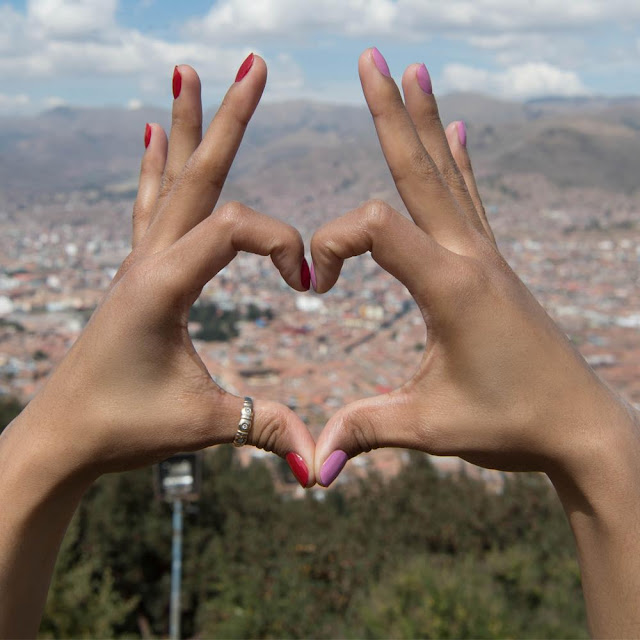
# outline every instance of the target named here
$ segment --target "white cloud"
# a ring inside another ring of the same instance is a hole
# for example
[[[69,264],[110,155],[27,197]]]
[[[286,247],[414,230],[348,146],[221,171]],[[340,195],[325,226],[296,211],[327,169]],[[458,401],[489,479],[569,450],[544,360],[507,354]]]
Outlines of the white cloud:
[[[85,36],[89,33],[103,32],[107,28],[114,25],[117,6],[117,0],[28,0],[27,5],[27,18],[33,29],[40,29],[46,33],[60,37],[66,37]]]
[[[7,113],[18,112],[25,108],[29,107],[30,103],[30,99],[28,95],[24,94],[20,94],[12,95],[0,93],[0,113]]]
[[[212,37],[229,41],[240,36],[297,38],[317,29],[348,36],[385,34],[402,38],[425,38],[437,32],[466,32],[470,36],[489,34],[499,37],[502,33],[512,31],[520,32],[574,30],[589,26],[615,22],[625,24],[640,18],[640,3],[626,0],[520,0],[449,0],[445,2],[438,0],[315,0],[309,3],[296,0],[218,0],[204,17],[188,22],[188,31],[191,36]]]
[[[43,103],[46,109],[50,109],[62,106],[66,104],[66,100],[60,97],[56,96],[51,96],[44,99]]]
[[[506,98],[523,99],[545,96],[567,96],[586,95],[590,92],[575,72],[564,70],[545,63],[526,63],[508,67],[503,70],[494,71],[457,64],[448,65],[444,67],[440,84],[445,91],[471,91],[497,94]]]
[[[182,30],[186,37],[197,42],[231,43],[248,38],[259,43],[316,45],[323,37],[352,38],[408,43],[424,43],[436,36],[454,40],[487,52],[498,66],[505,67],[531,62],[544,62],[560,68],[577,69],[591,67],[602,62],[601,52],[594,49],[589,38],[604,31],[627,28],[640,20],[640,3],[624,0],[468,0],[318,0],[303,3],[299,0],[217,0],[204,16],[188,21]],[[590,36],[585,38],[585,30],[590,30]]]
[[[138,98],[131,98],[127,103],[127,109],[132,111],[139,110],[143,105],[143,101]]]
[[[98,26],[89,20],[79,19],[73,27],[73,37],[60,34],[56,27],[52,30],[35,28],[29,16],[24,16],[4,6],[0,15],[0,72],[4,77],[11,76],[42,78],[58,75],[108,75],[131,76],[161,72],[165,75],[177,63],[201,65],[206,76],[214,80],[225,81],[232,79],[237,67],[247,52],[245,48],[233,47],[222,48],[203,43],[183,42],[168,42],[142,33],[134,29],[126,29],[109,23],[97,34],[95,30]],[[74,0],[56,0],[59,5],[75,5]],[[51,0],[39,0],[30,4],[49,4]]]
[[[21,13],[8,5],[0,5],[0,77],[7,78],[40,80],[55,77],[72,77],[76,80],[98,76],[124,77],[137,83],[139,91],[148,96],[168,95],[172,70],[175,64],[192,64],[202,78],[205,100],[231,83],[240,64],[249,52],[246,45],[229,44],[224,45],[188,40],[172,42],[119,25],[115,20],[117,0],[29,0],[26,13]],[[288,56],[279,56],[274,60],[270,70],[273,89],[278,92],[280,82],[285,89],[301,79],[303,70]]]
[[[188,35],[205,37],[212,36],[228,40],[238,37],[285,36],[294,40],[311,31],[321,30],[349,35],[357,35],[386,32],[397,22],[398,5],[390,0],[318,0],[309,3],[296,0],[260,0],[256,1],[238,0],[223,0],[214,5],[204,19],[190,20],[186,27]]]
[[[326,41],[337,47],[350,37],[378,39],[423,43],[434,35],[463,43],[481,52],[495,72],[454,64],[445,67],[439,88],[477,90],[517,98],[551,94],[572,95],[588,92],[579,76],[602,54],[585,35],[585,29],[624,25],[631,30],[640,18],[640,2],[613,0],[401,0],[217,0],[203,17],[188,21],[175,41],[118,24],[118,0],[28,0],[23,11],[0,1],[0,77],[15,83],[17,93],[42,80],[61,79],[61,86],[76,86],[96,77],[113,77],[125,85],[116,99],[124,103],[130,94],[147,104],[170,96],[170,78],[175,63],[191,63],[202,77],[205,103],[219,98],[248,52],[270,45],[268,100],[301,97],[361,101],[360,88],[346,89],[344,78],[336,78],[336,85],[306,83],[302,68],[288,52],[297,45],[318,47]],[[154,0],[135,0],[136,7],[148,7]],[[33,111],[43,104],[41,98],[30,102]],[[468,46],[461,49],[467,56]]]

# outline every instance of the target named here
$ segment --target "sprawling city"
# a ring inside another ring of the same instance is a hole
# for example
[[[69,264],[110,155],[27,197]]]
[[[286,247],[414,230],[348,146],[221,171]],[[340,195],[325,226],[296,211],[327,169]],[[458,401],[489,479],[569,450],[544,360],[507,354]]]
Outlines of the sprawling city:
[[[233,393],[276,399],[295,409],[316,436],[332,413],[351,401],[391,390],[402,384],[419,363],[426,337],[421,316],[405,288],[364,255],[346,263],[337,285],[327,295],[294,292],[280,278],[269,259],[242,253],[203,290],[190,329],[199,353],[218,384]],[[486,209],[501,249],[510,264],[599,374],[632,403],[640,403],[640,196],[622,191],[584,186],[561,187],[539,172],[495,172],[479,180]],[[0,201],[0,252],[3,269],[0,284],[0,391],[26,402],[33,396],[79,334],[130,247],[131,194],[91,189],[32,194],[22,188],[16,197],[8,188]],[[308,245],[314,227],[357,205],[368,196],[384,197],[401,210],[402,205],[379,158],[375,175],[358,180],[358,163],[328,169],[325,157],[318,160],[324,184],[287,183],[284,161],[277,187],[266,175],[266,194],[260,191],[260,180],[255,180],[253,189],[232,178],[229,190],[234,197],[244,193],[249,204],[271,211],[299,228]],[[401,452],[378,450],[351,466],[374,465],[386,474],[397,470]],[[203,331],[199,317],[214,325],[231,316],[233,331]],[[261,151],[255,148],[238,158],[242,167]],[[351,204],[344,192],[346,183],[354,194]],[[481,149],[476,160],[482,172],[484,157]],[[340,145],[334,140],[329,151],[339,153]],[[312,164],[317,150],[307,148]],[[319,117],[309,104],[309,118]],[[326,118],[327,107],[315,107]],[[371,145],[371,132],[362,144]],[[269,131],[268,121],[257,125]],[[336,127],[342,120],[337,109]]]

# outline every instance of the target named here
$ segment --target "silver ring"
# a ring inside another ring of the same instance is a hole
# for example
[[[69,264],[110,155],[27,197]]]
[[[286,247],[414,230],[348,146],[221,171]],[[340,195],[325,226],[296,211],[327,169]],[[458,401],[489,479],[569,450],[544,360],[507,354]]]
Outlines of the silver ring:
[[[254,412],[253,401],[251,397],[245,397],[237,430],[233,443],[237,447],[243,447],[246,443],[253,424]]]

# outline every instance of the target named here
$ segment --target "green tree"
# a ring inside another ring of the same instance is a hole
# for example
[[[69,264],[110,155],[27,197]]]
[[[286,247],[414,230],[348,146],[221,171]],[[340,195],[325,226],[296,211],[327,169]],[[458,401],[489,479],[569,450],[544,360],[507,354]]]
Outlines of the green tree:
[[[423,454],[412,454],[402,472],[387,482],[374,473],[327,491],[308,492],[302,500],[276,490],[273,478],[282,479],[282,468],[271,459],[256,460],[243,468],[232,446],[205,452],[202,499],[185,510],[183,582],[183,634],[187,637],[410,637],[582,637],[587,633],[572,535],[553,489],[543,476],[532,474],[505,476],[503,482],[491,485],[465,474],[441,475]],[[114,637],[167,633],[170,571],[171,507],[156,501],[149,469],[101,478],[85,497],[65,542],[48,607],[46,632],[53,635],[98,635],[98,622]],[[104,602],[104,623],[95,608]]]
[[[136,609],[139,600],[136,596],[126,599],[117,591],[111,569],[100,565],[98,557],[79,553],[80,527],[80,517],[74,517],[64,540],[56,566],[40,630],[40,636],[46,638],[105,638],[114,636],[126,616]]]
[[[389,575],[378,584],[373,584],[368,592],[354,603],[349,615],[354,621],[349,635],[353,637],[374,638],[500,638],[513,635],[516,631],[509,612],[509,604],[498,584],[492,580],[491,575],[479,570],[478,561],[471,555],[465,555],[455,560],[450,556],[420,554]]]

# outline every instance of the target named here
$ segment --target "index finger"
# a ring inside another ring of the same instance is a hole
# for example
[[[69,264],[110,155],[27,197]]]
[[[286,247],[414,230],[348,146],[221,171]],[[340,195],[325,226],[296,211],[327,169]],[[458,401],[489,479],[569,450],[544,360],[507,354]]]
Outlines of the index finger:
[[[326,224],[313,235],[311,245],[317,292],[326,292],[335,284],[339,276],[344,260],[369,252],[374,260],[385,270],[404,284],[421,307],[425,307],[429,296],[438,297],[448,259],[452,254],[442,247],[426,234],[421,231],[409,220],[382,201],[370,201],[362,206]]]
[[[371,113],[384,155],[400,195],[415,223],[447,248],[455,248],[467,242],[474,230],[459,206],[433,160],[423,146],[396,84],[392,79],[386,62],[378,50],[374,48],[364,52],[359,59],[359,72],[364,94]]]
[[[241,67],[235,81],[226,94],[202,141],[189,160],[150,227],[154,249],[159,250],[171,245],[210,214],[215,206],[249,122],[260,100],[266,83],[267,69],[263,59],[251,53]]]

